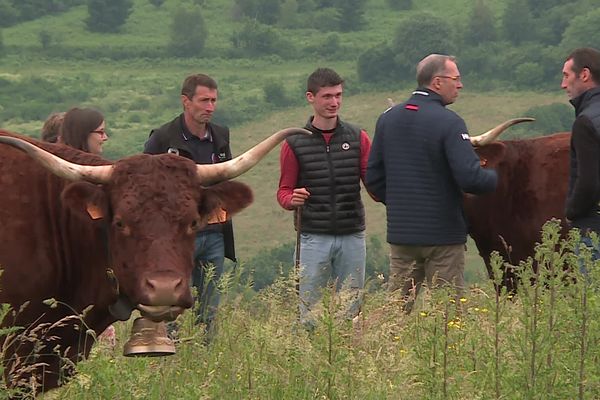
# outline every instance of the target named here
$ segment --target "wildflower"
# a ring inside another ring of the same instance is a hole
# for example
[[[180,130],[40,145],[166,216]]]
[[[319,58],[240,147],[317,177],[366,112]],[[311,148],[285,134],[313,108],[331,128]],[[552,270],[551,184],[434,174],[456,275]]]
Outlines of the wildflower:
[[[459,318],[455,318],[455,319],[449,321],[447,325],[448,325],[449,329],[450,328],[460,329],[461,327],[461,322]]]
[[[58,302],[57,300],[53,298],[48,298],[50,299],[45,299],[43,302],[43,304],[47,305],[51,308],[57,308],[58,304]]]
[[[463,297],[462,297],[458,300],[462,303],[466,303],[467,301],[467,299]]]
[[[487,313],[488,312],[487,308],[482,308],[481,311],[483,313]]]
[[[422,311],[421,311],[419,315],[422,317],[427,317],[428,315],[426,312]]]

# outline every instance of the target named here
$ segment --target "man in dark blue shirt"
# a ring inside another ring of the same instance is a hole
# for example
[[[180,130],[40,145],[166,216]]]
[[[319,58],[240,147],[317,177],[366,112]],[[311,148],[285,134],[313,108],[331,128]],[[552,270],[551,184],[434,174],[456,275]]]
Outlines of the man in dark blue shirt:
[[[466,125],[462,118],[445,106],[454,102],[463,86],[454,56],[431,54],[417,64],[418,87],[409,100],[388,109],[378,119],[366,173],[366,186],[372,195],[386,204],[387,218],[387,240],[391,245],[389,289],[393,291],[400,289],[406,304],[405,310],[409,313],[420,286],[426,278],[431,285],[442,283],[452,284],[460,291],[464,285],[464,269],[467,226],[462,207],[463,192],[476,194],[494,191],[497,181],[496,171],[481,168],[479,159],[472,147]]]

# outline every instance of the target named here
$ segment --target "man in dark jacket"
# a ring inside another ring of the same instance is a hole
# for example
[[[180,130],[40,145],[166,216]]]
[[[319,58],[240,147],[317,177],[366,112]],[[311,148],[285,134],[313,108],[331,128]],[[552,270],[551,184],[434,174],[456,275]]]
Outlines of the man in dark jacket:
[[[565,89],[576,112],[576,118],[572,127],[570,173],[569,188],[566,203],[566,216],[572,226],[582,230],[584,244],[591,246],[591,240],[587,234],[592,230],[600,235],[600,84],[600,51],[590,48],[578,48],[567,57],[563,67],[561,87]],[[593,252],[595,258],[599,259],[600,255],[597,250]]]
[[[367,170],[366,185],[372,195],[386,204],[387,218],[387,240],[391,246],[389,288],[393,291],[399,289],[406,302],[405,310],[409,313],[422,282],[427,279],[430,284],[435,285],[435,281],[452,284],[459,290],[464,286],[464,260],[467,226],[462,207],[463,192],[478,194],[495,190],[497,179],[495,171],[481,168],[479,159],[472,147],[466,125],[462,118],[445,107],[456,100],[459,90],[463,87],[455,58],[451,56],[433,54],[424,58],[417,66],[418,87],[407,102],[392,107],[384,112],[378,119]]]
[[[183,83],[181,93],[181,100],[184,112],[171,121],[152,131],[143,151],[149,154],[172,153],[189,158],[199,164],[218,163],[232,159],[229,138],[229,129],[209,122],[216,108],[217,96],[217,83],[210,77],[203,74],[187,76]],[[206,323],[207,331],[211,333],[212,324],[219,302],[219,293],[215,286],[223,272],[225,257],[235,261],[233,234],[231,220],[224,209],[211,215],[207,226],[197,232],[195,242],[194,261],[195,265],[192,276],[192,284],[196,289],[199,297],[198,322]]]

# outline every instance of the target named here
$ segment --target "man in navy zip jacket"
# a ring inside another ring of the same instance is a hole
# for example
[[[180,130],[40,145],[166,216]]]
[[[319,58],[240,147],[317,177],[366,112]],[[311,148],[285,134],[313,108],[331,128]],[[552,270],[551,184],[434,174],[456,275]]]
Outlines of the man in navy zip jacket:
[[[463,192],[478,194],[494,191],[497,183],[497,173],[493,170],[481,168],[479,159],[472,147],[466,125],[462,118],[445,106],[457,100],[459,90],[463,87],[455,58],[447,55],[431,54],[417,64],[418,89],[413,92],[409,100],[388,109],[378,119],[366,174],[366,186],[371,194],[386,205],[387,217],[387,240],[391,246],[389,288],[392,292],[399,289],[406,303],[405,310],[409,313],[420,286],[426,278],[430,284],[452,284],[460,292],[464,285],[465,246],[467,234],[467,225],[462,206]]]

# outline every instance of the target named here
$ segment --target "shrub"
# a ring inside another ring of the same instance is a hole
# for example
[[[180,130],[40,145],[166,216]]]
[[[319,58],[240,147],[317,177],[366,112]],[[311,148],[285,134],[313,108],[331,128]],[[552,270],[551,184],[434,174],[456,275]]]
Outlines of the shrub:
[[[94,32],[118,32],[127,20],[132,10],[133,0],[88,0],[88,17],[86,20],[87,29]]]
[[[394,54],[394,59],[401,77],[413,77],[415,72],[415,66],[425,55],[433,53],[446,54],[453,54],[455,47],[455,41],[453,37],[453,30],[447,20],[427,13],[421,13],[402,20],[396,28],[391,47],[391,49]]]
[[[508,132],[507,138],[511,135],[519,137],[532,137],[546,135],[563,131],[570,131],[574,119],[574,115],[572,107],[562,103],[551,103],[553,104],[533,107],[524,112],[523,116],[533,117],[537,120],[532,123],[518,125],[512,129],[512,133]]]
[[[600,33],[597,28],[600,23],[600,9],[597,8],[584,14],[571,19],[568,26],[564,32],[561,44],[562,49],[572,49],[578,47],[589,47],[600,48]]]
[[[545,77],[540,73],[541,69],[540,65],[534,62],[524,62],[516,67],[515,72],[515,80],[517,84],[521,87],[539,87],[543,82]]]
[[[42,49],[46,50],[51,46],[53,39],[51,33],[46,30],[43,30],[39,31],[38,36]]]
[[[286,93],[284,86],[279,82],[273,82],[273,81],[266,84],[263,88],[265,99],[266,102],[272,104],[277,107],[285,107],[291,105],[294,101]]]
[[[392,49],[387,44],[383,43],[379,45],[371,48],[360,55],[357,62],[357,70],[359,81],[366,83],[382,83],[397,79],[397,67]]]
[[[280,17],[282,0],[235,0],[233,13],[241,17],[246,17],[250,19],[254,19],[265,24],[272,25],[276,23]]]
[[[363,30],[365,21],[364,16],[366,4],[365,0],[344,0],[339,2],[336,8],[339,12],[339,29],[346,32]]]
[[[413,0],[386,0],[386,3],[391,9],[396,10],[408,10],[412,9],[413,5]]]
[[[170,28],[170,33],[169,52],[174,55],[182,57],[191,57],[198,56],[204,48],[207,36],[208,36],[208,31],[199,6],[188,6],[186,7],[178,7],[173,15]]]
[[[334,8],[326,8],[313,12],[311,15],[312,27],[321,31],[325,31],[338,30],[340,26],[340,13],[338,9]]]
[[[467,33],[465,39],[465,43],[475,44],[492,41],[496,39],[495,17],[489,7],[485,4],[483,0],[477,0],[473,6],[467,26]]]
[[[241,56],[252,56],[272,54],[288,54],[292,52],[292,44],[285,40],[276,32],[274,28],[261,24],[255,20],[249,20],[243,25],[242,29],[233,33],[231,40],[233,46]]]

